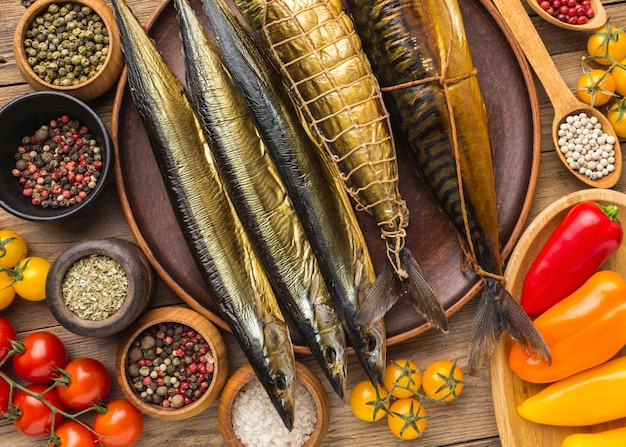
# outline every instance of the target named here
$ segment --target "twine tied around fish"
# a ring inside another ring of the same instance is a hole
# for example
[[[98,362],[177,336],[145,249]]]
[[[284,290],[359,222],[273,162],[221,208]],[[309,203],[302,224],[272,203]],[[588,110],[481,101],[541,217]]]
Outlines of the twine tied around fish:
[[[459,76],[449,78],[446,76],[452,45],[448,45],[449,50],[446,59],[442,61],[442,65],[441,74],[426,77],[386,87],[381,86],[381,91],[384,93],[412,87],[432,82],[436,82],[440,84],[443,89],[446,105],[450,120],[450,127],[454,152],[457,181],[461,203],[461,207],[466,236],[467,246],[461,239],[459,241],[464,259],[462,260],[461,269],[464,272],[473,269],[480,277],[489,277],[503,281],[504,277],[495,273],[483,270],[477,261],[476,251],[471,236],[467,210],[467,206],[463,189],[462,172],[461,173],[460,161],[458,137],[455,118],[449,91],[449,86],[453,85],[476,76],[477,70],[475,67],[469,72]]]

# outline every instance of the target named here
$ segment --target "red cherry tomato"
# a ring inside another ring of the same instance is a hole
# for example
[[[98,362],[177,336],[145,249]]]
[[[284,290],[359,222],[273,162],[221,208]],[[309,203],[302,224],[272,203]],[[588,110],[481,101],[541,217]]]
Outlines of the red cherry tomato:
[[[9,406],[10,398],[10,384],[1,377],[0,378],[0,415],[4,413],[8,410]]]
[[[51,381],[54,376],[58,376],[57,368],[65,368],[68,359],[65,346],[59,337],[49,332],[43,331],[38,331],[30,334],[24,338],[23,343],[25,347],[25,352],[16,354],[13,358],[14,370],[18,376],[27,381],[34,383],[47,383]]]
[[[39,400],[23,391],[18,391],[13,398],[13,405],[19,408],[20,416],[16,419],[13,422],[18,431],[27,436],[38,437],[48,434],[51,430],[53,418],[53,412],[43,403]],[[55,389],[52,389],[43,395],[44,399],[60,410],[65,410],[65,406],[59,398]],[[43,393],[49,386],[41,384],[31,384],[25,387],[35,393]],[[64,418],[59,412],[54,415],[54,425],[58,426]]]
[[[63,384],[57,387],[60,399],[69,407],[78,410],[82,410],[88,408],[94,404],[103,402],[106,398],[109,392],[111,384],[111,378],[105,366],[98,360],[91,358],[78,358],[69,362],[64,369],[66,372],[69,380],[69,384]]]
[[[0,361],[2,361],[6,356],[8,352],[12,350],[11,340],[16,340],[17,336],[16,332],[14,328],[9,321],[5,319],[0,317]]]
[[[99,441],[104,447],[130,447],[134,445],[141,436],[143,429],[143,417],[141,412],[129,401],[125,399],[116,399],[107,403],[107,412],[103,414],[98,413],[95,417],[93,428],[101,437]]]
[[[95,447],[99,446],[97,436],[91,430],[82,424],[74,420],[66,420],[57,428],[55,428],[55,434],[58,439],[58,443],[50,442],[49,447],[59,446],[62,447]]]

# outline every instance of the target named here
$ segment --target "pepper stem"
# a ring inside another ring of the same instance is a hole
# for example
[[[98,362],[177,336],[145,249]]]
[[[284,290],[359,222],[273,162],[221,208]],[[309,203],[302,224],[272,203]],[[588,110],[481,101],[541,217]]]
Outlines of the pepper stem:
[[[597,204],[600,208],[611,221],[618,223],[620,223],[620,222],[617,217],[618,212],[618,208],[617,206],[612,204],[608,205]]]

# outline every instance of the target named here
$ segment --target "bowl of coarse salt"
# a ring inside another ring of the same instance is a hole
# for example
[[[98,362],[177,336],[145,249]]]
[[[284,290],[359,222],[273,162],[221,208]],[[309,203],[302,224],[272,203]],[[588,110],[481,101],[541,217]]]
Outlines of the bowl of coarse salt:
[[[226,384],[222,392],[218,406],[218,421],[220,432],[227,446],[232,447],[270,447],[291,446],[316,447],[321,445],[329,426],[330,405],[326,390],[315,374],[300,362],[296,362],[296,381],[294,424],[291,431],[287,430],[252,368],[249,363],[239,368]]]

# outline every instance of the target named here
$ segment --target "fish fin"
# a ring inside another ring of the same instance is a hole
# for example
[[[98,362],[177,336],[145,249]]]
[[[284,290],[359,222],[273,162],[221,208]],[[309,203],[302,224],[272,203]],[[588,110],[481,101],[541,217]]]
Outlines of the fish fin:
[[[475,374],[490,358],[496,342],[500,337],[504,331],[528,354],[533,354],[547,363],[551,364],[551,357],[549,349],[545,341],[528,316],[521,307],[504,287],[501,281],[493,278],[485,278],[485,287],[481,295],[472,331],[469,348],[468,371],[470,375]]]
[[[384,317],[388,310],[397,302],[401,295],[400,291],[396,283],[397,282],[393,267],[391,263],[387,261],[363,300],[360,305],[356,315],[356,324],[366,326]]]
[[[420,267],[409,250],[405,247],[401,252],[402,261],[404,266],[408,273],[408,278],[403,281],[403,286],[417,312],[425,317],[428,322],[434,327],[445,333],[448,333],[448,322],[443,308],[434,291],[426,279]]]

